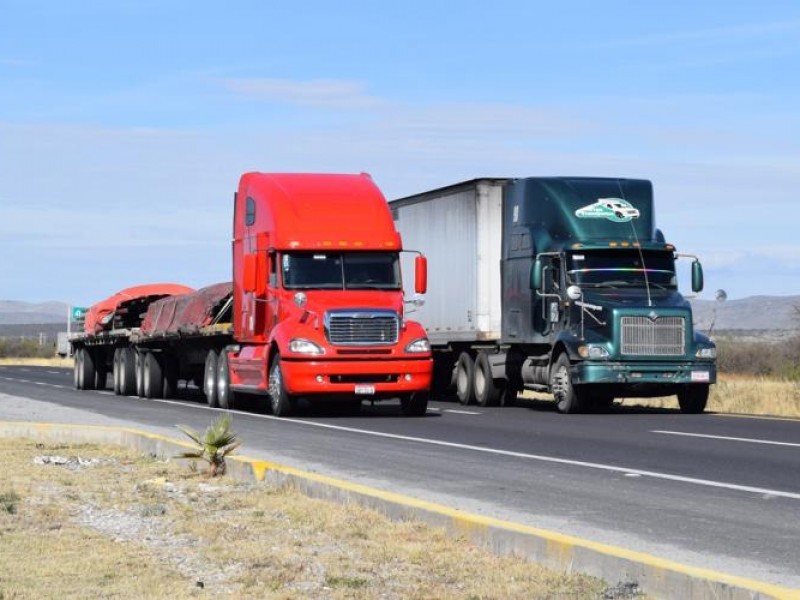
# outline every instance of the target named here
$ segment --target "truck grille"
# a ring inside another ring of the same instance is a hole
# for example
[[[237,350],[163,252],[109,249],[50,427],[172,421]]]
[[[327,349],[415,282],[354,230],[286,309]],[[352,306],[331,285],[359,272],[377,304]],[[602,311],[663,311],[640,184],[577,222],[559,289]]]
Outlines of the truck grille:
[[[370,346],[375,345],[389,345],[397,343],[399,331],[399,319],[396,313],[389,311],[372,311],[368,312],[329,312],[325,317],[326,334],[330,343],[334,345]]]
[[[622,353],[626,355],[647,356],[678,356],[685,354],[685,329],[683,317],[664,316],[653,319],[646,316],[622,316]]]

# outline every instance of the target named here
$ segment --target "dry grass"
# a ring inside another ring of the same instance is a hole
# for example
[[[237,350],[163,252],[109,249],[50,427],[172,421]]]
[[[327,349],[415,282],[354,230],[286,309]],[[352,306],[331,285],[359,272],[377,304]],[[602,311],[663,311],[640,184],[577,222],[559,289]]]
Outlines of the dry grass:
[[[759,415],[794,418],[800,418],[800,381],[784,381],[732,375],[724,375],[718,378],[718,384],[712,385],[707,410],[713,412],[736,414]],[[625,399],[620,402],[626,406],[642,406],[658,408],[678,408],[677,397],[645,399]]]
[[[0,365],[13,366],[32,366],[55,367],[64,367],[73,368],[73,358],[67,358],[56,357],[48,358],[25,358],[14,357],[10,358],[0,358]]]
[[[373,511],[310,499],[290,490],[202,477],[178,464],[145,459],[114,447],[41,445],[29,440],[0,440],[3,469],[0,492],[0,598],[201,598],[227,595],[238,598],[475,598],[598,598],[604,591],[603,583],[593,578],[554,573],[517,558],[500,558],[461,541],[448,538],[443,531],[413,522],[393,523]],[[103,459],[101,463],[82,467],[33,464],[34,455],[56,455]]]

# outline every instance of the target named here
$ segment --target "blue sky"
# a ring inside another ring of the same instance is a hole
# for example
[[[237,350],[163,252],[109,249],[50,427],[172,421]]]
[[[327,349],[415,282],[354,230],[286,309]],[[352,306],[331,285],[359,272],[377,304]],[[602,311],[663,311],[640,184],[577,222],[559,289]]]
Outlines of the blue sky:
[[[706,299],[723,287],[733,299],[757,294],[800,295],[800,2],[569,2],[340,2],[74,1],[0,0],[0,299],[39,301],[54,299],[85,306],[132,284],[170,280],[198,287],[229,278],[231,200],[240,174],[247,171],[370,172],[389,199],[481,176],[586,175],[641,177],[654,180],[658,225],[680,251],[700,254],[706,269]]]

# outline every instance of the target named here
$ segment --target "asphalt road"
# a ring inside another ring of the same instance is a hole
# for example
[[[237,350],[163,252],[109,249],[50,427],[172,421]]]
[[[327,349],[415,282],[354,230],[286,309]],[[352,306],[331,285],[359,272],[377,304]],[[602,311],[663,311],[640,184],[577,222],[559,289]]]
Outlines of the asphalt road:
[[[245,442],[240,452],[485,514],[652,554],[689,564],[800,589],[800,421],[715,415],[681,415],[678,411],[617,408],[609,414],[560,415],[548,404],[534,402],[511,408],[464,407],[450,402],[432,402],[426,418],[402,418],[397,404],[364,405],[361,415],[346,417],[307,406],[293,419],[279,419],[265,413],[262,399],[250,398],[234,416],[234,428]],[[116,397],[110,392],[78,392],[71,388],[71,372],[63,369],[0,366],[0,403],[0,419],[98,424],[122,421],[132,426],[181,437],[174,424],[181,422],[202,430],[217,417],[195,390],[185,390],[177,401],[163,401]]]

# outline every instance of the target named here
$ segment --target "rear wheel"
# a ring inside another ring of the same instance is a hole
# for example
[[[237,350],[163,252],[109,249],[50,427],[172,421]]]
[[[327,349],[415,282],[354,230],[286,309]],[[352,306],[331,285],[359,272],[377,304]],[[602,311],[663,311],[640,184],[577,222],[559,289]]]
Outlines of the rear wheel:
[[[477,403],[482,406],[493,406],[498,405],[502,391],[502,387],[498,385],[492,377],[492,373],[488,355],[486,352],[480,351],[475,362],[474,377],[474,394]]]
[[[474,402],[474,377],[475,365],[471,356],[466,352],[462,352],[459,357],[456,366],[456,391],[459,402],[463,405],[468,405]]]
[[[584,394],[582,389],[576,387],[572,384],[570,372],[570,362],[568,357],[565,353],[561,353],[551,369],[551,376],[550,380],[551,390],[555,398],[558,411],[564,414],[572,414],[581,412],[584,407]]]
[[[429,398],[429,392],[415,392],[402,397],[401,398],[401,408],[403,415],[411,417],[418,417],[426,415]]]
[[[96,373],[93,354],[87,348],[83,348],[79,351],[79,355],[76,363],[78,367],[78,371],[77,380],[78,384],[77,388],[83,390],[90,390],[94,389]]]
[[[688,386],[678,393],[678,401],[682,413],[691,414],[698,414],[704,412],[706,407],[709,393],[709,386],[706,384],[695,384]]]
[[[230,382],[230,376],[228,356],[227,352],[224,350],[220,352],[218,359],[217,376],[216,380],[218,407],[225,409],[230,409],[234,408],[234,393],[231,389]]]
[[[217,382],[218,356],[215,350],[211,349],[206,355],[203,383],[203,387],[208,405],[213,408],[218,407]]]
[[[290,415],[293,409],[293,399],[287,391],[284,382],[282,373],[280,356],[276,355],[270,370],[269,379],[269,386],[270,404],[273,415],[280,417],[284,417]]]
[[[147,352],[142,359],[142,393],[145,398],[161,398],[163,389],[163,371],[160,363],[156,355],[151,352]]]
[[[119,349],[120,366],[119,379],[120,395],[130,396],[136,394],[136,354],[133,348],[127,347]]]
[[[144,397],[144,353],[134,349],[135,381],[135,392],[137,396]]]
[[[120,370],[121,372],[120,363],[120,355],[121,349],[117,348],[114,352],[112,367],[113,390],[115,395],[120,395]]]

